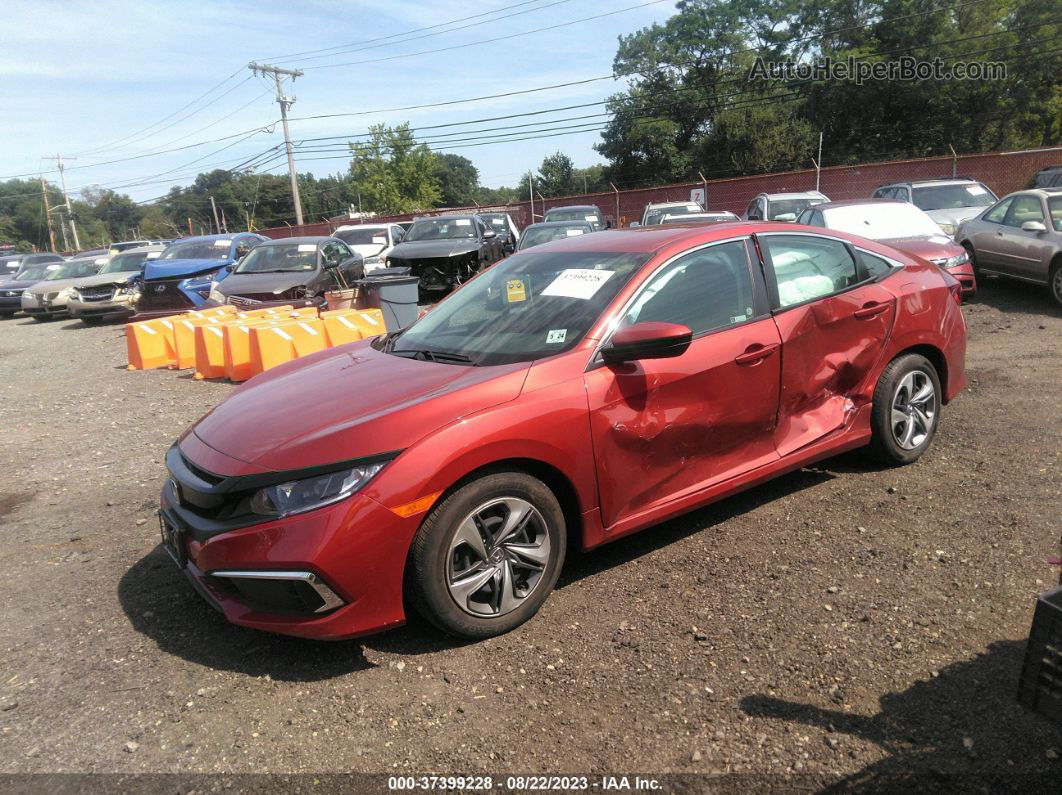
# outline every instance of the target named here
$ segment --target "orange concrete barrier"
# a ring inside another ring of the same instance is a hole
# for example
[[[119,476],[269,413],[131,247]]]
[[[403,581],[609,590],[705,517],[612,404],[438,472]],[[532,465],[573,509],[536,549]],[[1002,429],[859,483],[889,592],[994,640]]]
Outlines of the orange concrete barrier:
[[[223,317],[236,314],[237,310],[235,306],[227,305],[200,310],[190,310],[183,316],[190,317],[197,317],[201,318],[208,317]]]
[[[224,357],[224,341],[225,331],[235,323],[224,322],[217,324],[206,324],[195,326],[193,330],[194,342],[194,378],[198,380],[209,378],[219,378],[225,376]]]
[[[187,369],[195,366],[195,327],[203,325],[217,325],[224,321],[218,316],[204,316],[189,314],[176,318],[173,324],[174,338],[175,362],[171,365],[171,369]]]
[[[143,370],[171,366],[176,360],[173,321],[179,316],[173,316],[127,324],[125,329],[127,346],[128,361],[127,370]]]
[[[329,311],[322,313],[321,318],[324,323],[330,346],[334,346],[377,335],[385,330],[382,312],[378,309],[360,310],[346,309]]]
[[[253,326],[249,327],[250,341],[250,369],[252,374],[257,374],[282,363],[328,348],[328,343],[323,322],[318,319],[298,319],[266,326]]]
[[[294,311],[294,307],[290,305],[274,307],[252,310],[246,310],[239,312],[239,315],[250,318],[260,318],[264,317],[271,318],[280,318],[289,316],[292,311]]]

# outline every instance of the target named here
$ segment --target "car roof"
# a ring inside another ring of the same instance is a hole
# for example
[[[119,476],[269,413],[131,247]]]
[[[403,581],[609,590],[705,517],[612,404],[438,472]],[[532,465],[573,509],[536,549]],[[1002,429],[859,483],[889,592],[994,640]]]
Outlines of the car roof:
[[[168,246],[164,244],[149,244],[147,245],[140,246],[122,251],[115,256],[132,253],[144,253],[156,251],[162,252]]]
[[[1056,196],[1062,193],[1062,187],[1049,187],[1047,188],[1030,188],[1013,192],[1001,198],[1006,198],[1019,195],[1032,195],[1046,197]]]
[[[950,178],[928,178],[922,179],[902,180],[883,183],[878,186],[879,189],[883,187],[912,185],[923,186],[974,183],[981,184],[979,180],[963,177],[954,177]]]
[[[551,221],[536,222],[524,228],[539,227],[552,227],[573,226],[577,225],[586,226],[590,225],[590,222],[583,220],[572,219],[574,220]]]
[[[657,209],[671,207],[695,205],[700,206],[697,202],[690,200],[679,200],[675,201],[651,203],[646,205],[647,209]]]
[[[240,232],[234,232],[232,233],[226,233],[200,236],[184,237],[173,240],[170,245],[192,242],[209,241],[225,239],[234,239],[237,237],[256,233]]]
[[[909,206],[909,203],[902,200],[873,198],[856,199],[840,200],[823,203],[807,208],[820,211],[842,207],[847,207],[865,205],[875,206],[888,205],[898,205]]]
[[[318,244],[329,241],[343,242],[331,236],[301,236],[299,237],[291,237],[271,239],[262,242],[260,245],[264,246],[286,244]]]
[[[474,213],[460,213],[458,214],[446,214],[427,216],[421,216],[414,219],[414,222],[425,220],[428,221],[455,219],[471,219],[480,217]]]
[[[825,198],[824,194],[818,191],[804,191],[802,192],[779,192],[775,193],[765,192],[758,194],[757,198],[762,196],[772,200],[797,199],[802,198]]]
[[[573,205],[564,205],[551,207],[546,210],[546,214],[552,211],[559,210],[592,210],[600,212],[598,205],[582,204],[575,204]]]
[[[354,230],[366,228],[385,228],[399,224],[392,222],[373,222],[375,223],[353,224],[347,224],[337,227],[333,232]]]

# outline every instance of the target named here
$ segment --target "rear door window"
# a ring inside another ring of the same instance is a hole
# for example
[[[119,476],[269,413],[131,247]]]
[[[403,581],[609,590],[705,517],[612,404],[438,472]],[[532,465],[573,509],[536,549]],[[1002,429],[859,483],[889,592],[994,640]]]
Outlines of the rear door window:
[[[852,287],[860,281],[855,261],[847,246],[840,241],[807,235],[765,235],[760,238],[761,246],[775,277],[778,307],[783,308],[825,297]]]

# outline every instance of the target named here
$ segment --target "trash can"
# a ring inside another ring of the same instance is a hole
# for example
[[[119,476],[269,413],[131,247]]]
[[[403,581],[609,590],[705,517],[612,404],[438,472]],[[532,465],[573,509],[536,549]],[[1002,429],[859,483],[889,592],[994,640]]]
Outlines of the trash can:
[[[387,331],[395,331],[407,327],[417,320],[418,312],[419,277],[409,275],[409,268],[380,268],[352,283],[357,289],[356,309],[369,309],[376,308],[382,311]]]

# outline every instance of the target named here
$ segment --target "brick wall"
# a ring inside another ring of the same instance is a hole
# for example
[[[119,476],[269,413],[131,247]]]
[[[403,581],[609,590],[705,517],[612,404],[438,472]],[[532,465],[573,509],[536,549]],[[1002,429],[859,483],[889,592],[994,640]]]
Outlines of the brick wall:
[[[1062,162],[1062,149],[1040,150],[951,156],[828,167],[821,170],[820,190],[834,200],[868,197],[879,184],[903,179],[948,178],[955,174],[981,181],[1000,196],[1023,188],[1037,171],[1046,166]],[[577,204],[596,204],[613,226],[627,226],[632,221],[640,221],[644,207],[647,203],[690,199],[690,190],[702,188],[700,181],[625,191],[583,194],[560,198],[534,199],[535,221],[550,207]],[[740,215],[754,196],[762,192],[805,191],[815,189],[815,170],[809,169],[797,171],[707,181],[708,205],[710,209],[729,210]],[[284,227],[262,230],[262,234],[276,238],[303,235],[327,235],[339,224],[318,223],[295,227]],[[525,201],[499,208],[508,211],[520,229],[532,222],[530,203]],[[375,218],[373,222],[412,220],[409,214]],[[451,208],[426,214],[437,214],[484,209],[483,208]]]

